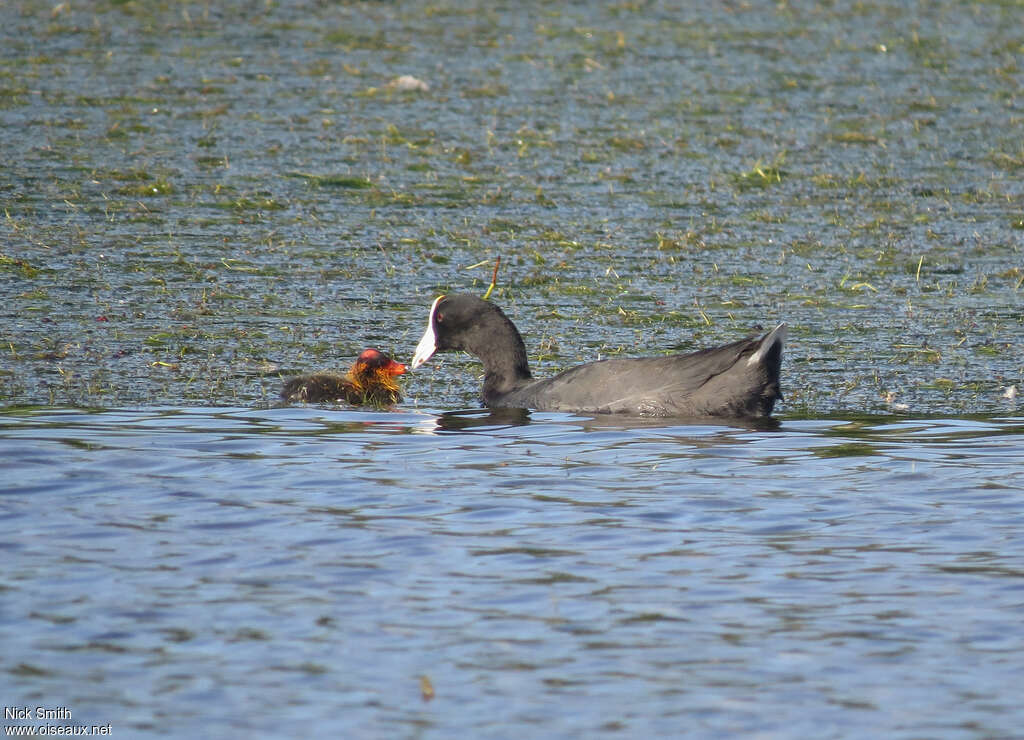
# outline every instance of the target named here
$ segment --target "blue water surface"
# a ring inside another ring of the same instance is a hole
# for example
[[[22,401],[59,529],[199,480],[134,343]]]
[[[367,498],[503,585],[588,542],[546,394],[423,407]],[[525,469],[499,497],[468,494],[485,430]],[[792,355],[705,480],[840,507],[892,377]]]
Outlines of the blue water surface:
[[[311,408],[10,411],[0,417],[0,455],[3,459],[0,694],[7,706],[67,707],[71,719],[55,722],[6,720],[7,725],[111,724],[113,736],[235,737],[240,734],[375,738],[672,736],[962,738],[1013,737],[1024,723],[1019,690],[1024,678],[1024,422],[1018,417],[783,419],[776,429],[535,414],[346,411]]]

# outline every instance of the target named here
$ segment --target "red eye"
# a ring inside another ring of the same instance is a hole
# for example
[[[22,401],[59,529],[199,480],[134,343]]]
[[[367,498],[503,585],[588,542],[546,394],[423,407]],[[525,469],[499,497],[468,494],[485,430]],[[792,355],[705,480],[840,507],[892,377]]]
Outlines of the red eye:
[[[444,321],[444,314],[439,312],[436,316],[436,323],[440,323]]]

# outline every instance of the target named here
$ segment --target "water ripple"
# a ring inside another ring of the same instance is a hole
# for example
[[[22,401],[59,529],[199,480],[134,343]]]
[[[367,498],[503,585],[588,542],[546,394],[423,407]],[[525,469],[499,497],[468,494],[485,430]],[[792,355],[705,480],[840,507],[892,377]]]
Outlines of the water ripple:
[[[999,733],[1022,719],[1015,692],[1023,669],[1009,657],[1024,651],[1024,517],[1019,508],[1024,422],[1014,418],[785,420],[777,429],[625,421],[545,413],[505,419],[485,412],[365,413],[308,409],[165,410],[99,413],[44,412],[0,415],[0,445],[7,465],[0,514],[7,523],[3,621],[5,696],[29,704],[59,697],[84,717],[146,734],[173,713],[186,730],[209,722],[211,701],[242,720],[213,727],[242,726],[265,705],[290,706],[270,722],[280,730],[300,715],[336,733],[401,734],[410,723],[486,735],[500,716],[509,728],[557,721],[559,733],[590,732],[607,725],[668,731],[682,715],[717,733],[745,728],[768,735],[912,727],[952,738],[973,722]],[[424,704],[417,684],[427,674],[438,697]]]

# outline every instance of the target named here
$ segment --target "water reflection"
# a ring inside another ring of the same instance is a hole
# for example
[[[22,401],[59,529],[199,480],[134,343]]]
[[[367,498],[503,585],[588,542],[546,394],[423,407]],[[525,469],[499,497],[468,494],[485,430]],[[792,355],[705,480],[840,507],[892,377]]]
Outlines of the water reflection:
[[[63,696],[81,715],[139,732],[172,713],[193,736],[209,721],[209,700],[249,718],[301,696],[307,720],[340,735],[398,736],[419,713],[439,708],[434,720],[460,737],[541,718],[601,715],[603,725],[621,718],[623,702],[643,709],[652,730],[685,716],[733,717],[721,702],[748,708],[752,727],[800,699],[786,726],[857,725],[863,712],[902,712],[905,703],[1004,728],[1019,721],[1016,664],[990,659],[1024,651],[1019,615],[1023,566],[1024,419],[786,418],[771,428],[486,410],[381,412],[300,407],[85,412],[49,410],[0,414],[0,447],[6,467],[0,513],[6,527],[0,688],[16,704]],[[428,674],[436,696],[425,711],[419,687]],[[616,707],[602,709],[610,691]]]
[[[435,420],[435,430],[445,432],[459,432],[525,425],[531,423],[531,412],[526,409],[472,409],[440,413]]]
[[[682,427],[723,427],[756,431],[776,430],[781,427],[778,418],[750,419],[697,418],[631,416],[618,414],[598,415],[583,415],[553,412],[535,412],[525,409],[491,409],[483,408],[443,412],[436,417],[436,431],[452,432],[525,425],[533,422],[566,424],[576,427],[582,431],[632,430],[677,428]]]

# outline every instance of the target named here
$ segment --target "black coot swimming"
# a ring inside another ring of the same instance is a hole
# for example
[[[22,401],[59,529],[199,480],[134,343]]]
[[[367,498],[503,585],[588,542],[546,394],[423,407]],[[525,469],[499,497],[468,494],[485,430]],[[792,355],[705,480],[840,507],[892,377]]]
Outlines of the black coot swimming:
[[[398,363],[386,354],[375,349],[367,348],[359,356],[347,374],[330,371],[324,371],[292,378],[285,382],[281,395],[287,402],[345,402],[355,405],[389,406],[401,401],[401,395],[395,377],[406,372],[407,368],[404,364]]]
[[[534,380],[529,369],[524,343],[516,327],[496,305],[465,293],[437,297],[430,310],[427,328],[416,349],[410,368],[416,369],[439,351],[462,350],[478,357],[484,366],[483,402],[487,407],[656,416],[752,418],[770,416],[776,400],[782,398],[779,381],[783,342],[788,328],[784,322],[762,337],[746,339],[684,355],[601,360],[574,367],[548,379]]]

